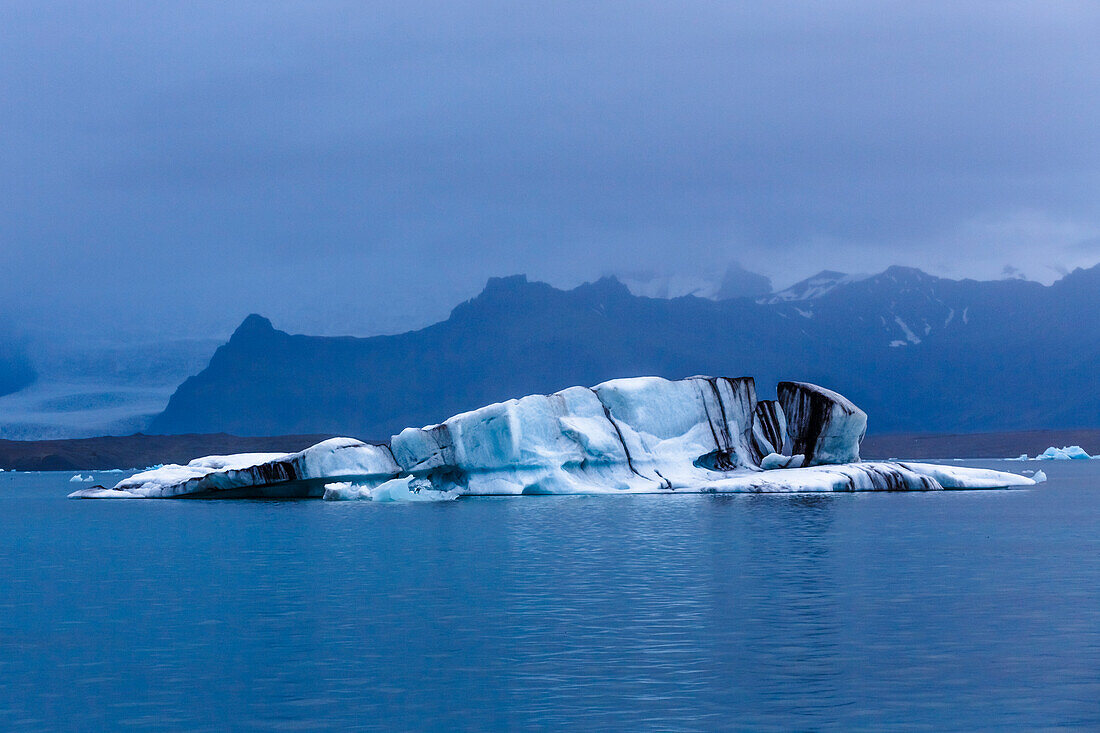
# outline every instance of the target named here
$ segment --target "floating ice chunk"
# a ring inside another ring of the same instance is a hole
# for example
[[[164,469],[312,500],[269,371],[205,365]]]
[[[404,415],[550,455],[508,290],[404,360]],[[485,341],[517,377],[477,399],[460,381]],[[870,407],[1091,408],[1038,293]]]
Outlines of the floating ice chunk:
[[[323,499],[327,501],[371,500],[370,486],[358,485],[352,482],[334,482],[324,484],[324,490]]]
[[[771,470],[785,468],[800,468],[804,464],[805,457],[799,453],[793,456],[786,456],[773,452],[764,457],[761,461],[760,467],[765,470]]]
[[[1044,471],[1038,469],[1032,477],[1033,482],[1036,484],[1042,483],[1047,481],[1047,476]]]
[[[72,482],[90,482],[94,480],[94,478],[92,475],[84,476],[78,473],[72,476],[69,481]]]
[[[859,447],[866,431],[867,415],[849,400],[836,392],[811,384],[799,382],[780,382],[778,386],[778,398],[787,421],[788,440],[782,452],[791,455],[801,452],[805,457],[805,466],[859,462]]]
[[[1041,454],[1036,457],[1040,460],[1075,460],[1088,459],[1093,458],[1079,446],[1075,445],[1061,448],[1050,447]]]
[[[214,498],[272,497],[297,497],[320,496],[323,492],[323,479],[335,480],[350,479],[365,483],[380,483],[396,476],[398,469],[387,447],[368,445],[350,438],[332,438],[298,453],[286,454],[263,453],[205,457],[193,460],[185,466],[171,465],[139,473],[116,484],[115,489],[137,497],[160,498],[179,496],[204,496]],[[101,498],[90,490],[71,493],[72,498]]]
[[[1011,461],[1026,461],[1030,460],[1027,453],[1024,453],[1015,458],[1008,458],[1004,460]]]
[[[448,501],[458,498],[462,491],[457,487],[444,491],[436,490],[428,479],[405,476],[400,478],[392,479],[376,486],[344,482],[326,484],[323,498],[327,501],[350,501],[361,500],[379,502],[425,502]]]

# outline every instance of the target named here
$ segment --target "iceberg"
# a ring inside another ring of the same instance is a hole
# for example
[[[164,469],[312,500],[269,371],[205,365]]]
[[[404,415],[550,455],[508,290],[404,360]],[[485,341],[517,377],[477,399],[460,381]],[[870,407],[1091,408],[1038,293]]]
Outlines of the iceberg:
[[[1090,459],[1093,457],[1079,446],[1075,445],[1061,448],[1050,447],[1036,457],[1039,460],[1075,460]]]
[[[168,465],[138,473],[110,487],[96,486],[71,493],[73,498],[321,498],[331,501],[366,500],[380,502],[446,501],[468,496],[627,493],[762,493],[974,489],[1032,485],[1032,479],[1010,473],[909,462],[860,462],[859,448],[867,427],[867,414],[838,393],[804,382],[781,382],[774,401],[757,399],[754,379],[697,376],[679,380],[644,377],[611,380],[592,387],[573,387],[548,395],[532,395],[488,405],[422,428],[405,428],[386,445],[371,445],[349,438],[333,438],[294,454],[245,454],[199,458],[185,465]]]

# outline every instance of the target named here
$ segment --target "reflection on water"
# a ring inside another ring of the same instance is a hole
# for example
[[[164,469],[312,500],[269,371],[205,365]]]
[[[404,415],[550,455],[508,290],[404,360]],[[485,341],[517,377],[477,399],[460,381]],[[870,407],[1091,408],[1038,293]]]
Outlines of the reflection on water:
[[[415,506],[309,502],[66,502],[68,475],[0,475],[0,726],[37,730],[110,728],[407,729],[497,728],[658,730],[1047,727],[1096,728],[1100,720],[1100,465],[1052,466],[1049,483],[1033,491],[914,494],[562,497],[483,499]]]

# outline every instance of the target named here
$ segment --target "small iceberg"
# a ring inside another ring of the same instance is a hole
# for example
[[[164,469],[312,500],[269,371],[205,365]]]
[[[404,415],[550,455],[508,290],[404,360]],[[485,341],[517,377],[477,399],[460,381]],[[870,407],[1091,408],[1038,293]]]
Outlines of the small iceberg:
[[[1047,481],[1047,476],[1043,470],[1037,470],[1032,477],[1032,480],[1037,484],[1042,483]]]
[[[1061,448],[1050,447],[1037,456],[1037,460],[1085,460],[1093,458],[1079,446],[1074,445]]]
[[[72,476],[69,480],[71,483],[90,482],[94,480],[94,478],[90,473],[88,476],[84,476],[78,473]]]

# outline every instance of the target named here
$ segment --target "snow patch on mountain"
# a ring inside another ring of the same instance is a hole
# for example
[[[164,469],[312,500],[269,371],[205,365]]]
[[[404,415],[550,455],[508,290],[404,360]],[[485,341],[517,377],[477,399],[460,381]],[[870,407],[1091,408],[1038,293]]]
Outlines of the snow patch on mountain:
[[[767,296],[772,290],[771,280],[767,277],[747,270],[736,263],[731,263],[723,273],[700,274],[640,272],[631,272],[613,275],[617,280],[627,287],[632,294],[643,297],[667,299],[688,296],[693,296],[713,300],[725,300],[735,298],[756,298]]]
[[[909,327],[907,323],[899,316],[895,316],[894,321],[901,329],[907,342],[911,344],[920,344],[921,340]]]
[[[815,275],[768,296],[760,298],[757,302],[764,304],[772,304],[812,300],[823,296],[844,285],[868,279],[872,275],[862,274],[848,274],[827,270],[823,270]]]

